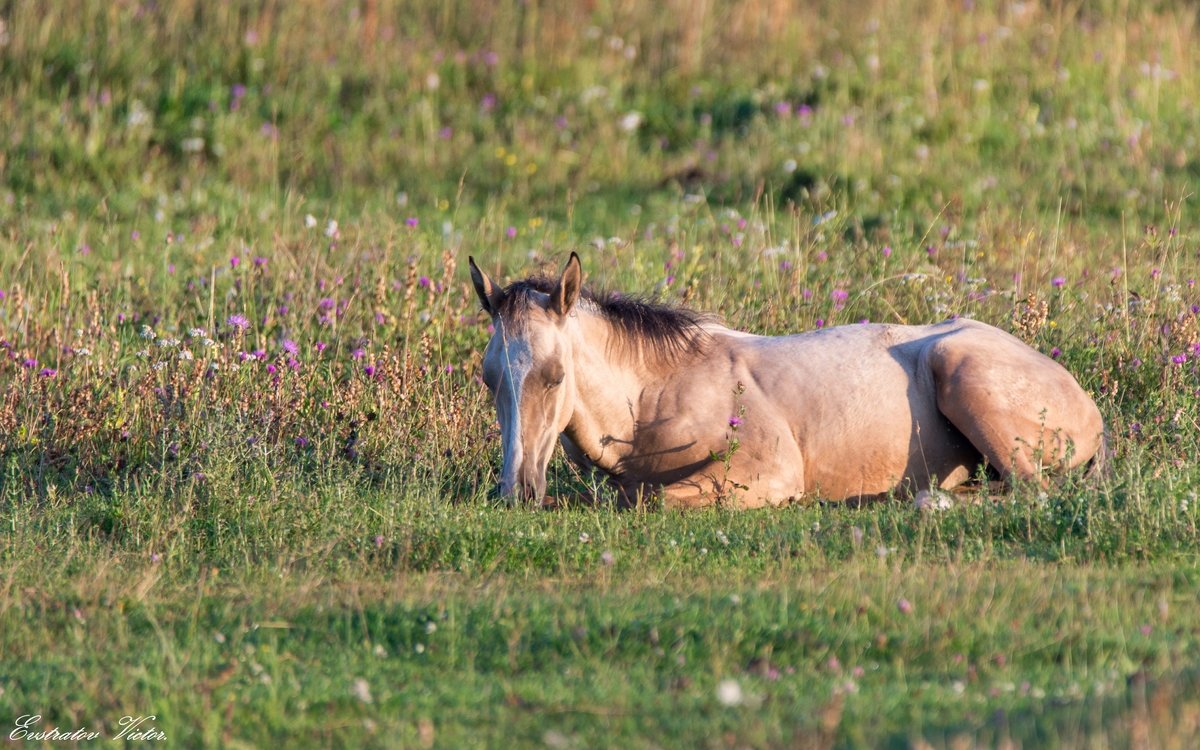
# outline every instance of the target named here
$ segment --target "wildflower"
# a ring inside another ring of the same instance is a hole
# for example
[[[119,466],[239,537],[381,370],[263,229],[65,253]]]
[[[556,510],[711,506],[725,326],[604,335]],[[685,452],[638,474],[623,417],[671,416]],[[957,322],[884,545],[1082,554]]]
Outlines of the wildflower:
[[[849,295],[847,291],[839,288],[833,290],[830,295],[831,299],[839,309],[843,306]]]
[[[237,255],[230,257],[229,264],[232,269],[236,269],[240,264],[240,259]]]
[[[374,377],[376,373],[376,366],[369,364],[363,367],[364,373],[368,377]]]
[[[302,436],[295,438],[295,445],[300,448],[306,448],[309,444],[309,440],[305,437]]]
[[[189,329],[189,336],[192,338],[201,338],[207,335],[204,329],[196,327]]]
[[[730,541],[726,534],[722,530],[718,529],[716,532],[716,536],[723,546],[728,546],[730,543]]]
[[[80,357],[86,357],[90,356],[92,352],[88,347],[82,347],[75,350],[75,354]]]
[[[1171,361],[1173,364],[1180,365],[1184,364],[1187,360],[1187,353],[1181,353],[1172,356]]]
[[[193,360],[194,356],[191,351],[187,349],[182,349],[178,356],[180,360],[189,361]]]
[[[360,677],[355,679],[352,684],[350,689],[351,695],[364,704],[369,704],[373,703],[373,698],[371,692],[369,683],[365,679]]]
[[[1060,288],[1064,286],[1066,282],[1066,278],[1062,276],[1055,276],[1051,281],[1052,286],[1056,288]]]
[[[912,613],[913,609],[913,605],[905,598],[901,598],[897,603],[897,609],[903,614],[907,615]]]
[[[640,112],[634,111],[630,111],[621,117],[619,121],[619,126],[621,130],[627,133],[631,133],[639,128],[643,120],[643,116]]]
[[[39,370],[39,375],[44,378],[54,378],[57,374],[57,370],[53,368],[46,367]]]
[[[509,226],[506,230],[506,236],[510,239],[514,239],[517,235],[517,228],[514,226]]]
[[[744,697],[740,684],[735,680],[731,679],[721,680],[717,687],[717,699],[720,704],[726,707],[735,707],[743,703]]]
[[[352,359],[357,360],[361,359],[365,356],[365,351],[360,347],[354,349],[351,354]]]
[[[298,347],[295,341],[290,339],[283,339],[281,346],[282,350],[287,354],[294,355],[298,353]]]
[[[610,550],[606,550],[601,553],[600,560],[603,565],[608,566],[612,566],[614,562],[614,555]]]
[[[38,363],[36,359],[32,358],[26,358],[22,360],[22,366],[27,369],[32,369],[36,367]]]
[[[227,324],[239,332],[245,331],[249,326],[249,320],[244,315],[238,314],[234,314],[227,319]]]
[[[590,542],[590,535],[586,532],[581,532],[578,537],[580,542],[586,544]]]
[[[304,218],[304,223],[306,228],[312,228],[316,227],[317,223],[317,219],[311,214],[307,214]]]
[[[143,325],[141,329],[140,334],[141,338],[148,340],[154,340],[156,337],[156,335],[152,328],[148,325]]]
[[[381,548],[384,543],[384,537],[381,535],[376,535],[373,540],[375,548]]]
[[[431,284],[431,279],[427,276],[423,275],[418,278],[418,285],[425,288],[430,288]]]
[[[1059,347],[1056,346],[1051,349],[1050,356],[1055,359],[1059,358],[1061,356],[1062,352]]]
[[[322,352],[327,348],[327,344],[322,341],[317,341],[314,345],[318,353]]]
[[[408,217],[405,222],[406,226],[410,228],[416,228],[419,224],[419,219],[416,217]]]
[[[328,238],[335,239],[339,236],[339,226],[337,220],[330,219],[325,230],[325,234]]]
[[[262,268],[266,266],[268,259],[264,257],[260,256],[256,256],[253,260],[253,265],[257,268]]]
[[[743,419],[740,417],[735,415],[730,417],[728,421],[729,426],[735,430],[743,424]]]
[[[159,563],[162,559],[160,553],[153,553],[149,556],[152,563]]]
[[[884,258],[890,257],[893,252],[891,246],[884,246],[881,252]]]

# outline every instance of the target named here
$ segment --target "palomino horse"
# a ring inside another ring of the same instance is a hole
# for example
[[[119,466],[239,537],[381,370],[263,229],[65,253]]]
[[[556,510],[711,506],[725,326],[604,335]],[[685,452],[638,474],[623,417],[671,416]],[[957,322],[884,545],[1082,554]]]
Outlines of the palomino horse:
[[[493,395],[502,432],[501,495],[541,499],[546,491],[546,469],[557,439],[575,464],[607,473],[626,502],[659,494],[667,506],[698,506],[718,502],[746,508],[781,504],[804,496],[868,500],[890,493],[952,488],[968,480],[985,461],[1002,475],[1043,481],[1043,470],[1066,470],[1085,464],[1101,450],[1104,426],[1096,405],[1063,367],[1005,332],[967,318],[920,326],[859,324],[775,338],[730,330],[698,312],[584,289],[579,257],[573,253],[559,279],[530,278],[501,289],[470,259],[473,286],[496,328],[483,359],[484,380]]]

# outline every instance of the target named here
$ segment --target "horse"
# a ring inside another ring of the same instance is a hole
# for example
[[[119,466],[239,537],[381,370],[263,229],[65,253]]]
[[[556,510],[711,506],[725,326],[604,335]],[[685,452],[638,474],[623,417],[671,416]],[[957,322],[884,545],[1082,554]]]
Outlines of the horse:
[[[1009,482],[1021,479],[1037,482],[1100,458],[1105,426],[1096,404],[1063,366],[1004,331],[975,320],[957,318],[929,325],[865,324],[838,326],[784,336],[762,336],[730,329],[711,316],[686,308],[585,288],[580,257],[573,252],[559,277],[530,277],[501,288],[469,258],[473,286],[495,329],[482,359],[482,377],[494,400],[500,428],[503,457],[498,492],[511,502],[545,498],[547,467],[557,442],[576,466],[605,473],[625,504],[657,497],[665,507],[691,508],[715,504],[738,508],[777,506],[807,498],[867,502],[906,493],[911,497],[956,488],[984,470]]]

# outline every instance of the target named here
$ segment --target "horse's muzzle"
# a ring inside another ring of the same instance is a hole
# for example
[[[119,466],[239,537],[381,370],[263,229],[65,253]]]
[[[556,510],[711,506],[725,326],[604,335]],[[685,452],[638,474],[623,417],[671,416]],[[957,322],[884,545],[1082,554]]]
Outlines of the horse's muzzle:
[[[504,483],[497,484],[489,494],[489,498],[502,499],[510,503],[539,501],[546,495],[546,481],[542,479],[531,482],[518,482],[506,487]]]

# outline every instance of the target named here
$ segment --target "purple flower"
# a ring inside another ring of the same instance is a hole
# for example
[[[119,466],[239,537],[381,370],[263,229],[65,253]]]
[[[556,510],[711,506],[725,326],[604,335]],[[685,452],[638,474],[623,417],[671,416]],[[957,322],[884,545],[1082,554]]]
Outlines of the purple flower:
[[[26,358],[22,360],[22,366],[27,369],[32,369],[36,367],[38,363],[36,359],[32,358]]]
[[[140,238],[140,232],[137,230],[133,230],[131,233],[131,239],[135,241],[139,240]]]
[[[430,288],[431,284],[431,279],[427,276],[423,275],[419,277],[418,282],[419,286],[426,288]]]
[[[236,269],[240,264],[240,258],[235,255],[230,258],[229,262],[231,269]]]
[[[53,368],[46,367],[39,370],[39,375],[44,378],[54,378],[57,374],[57,370]]]
[[[335,305],[334,299],[326,297],[321,299],[318,304],[318,308],[321,310],[328,310],[332,309]]]
[[[898,610],[903,614],[908,615],[913,611],[913,605],[905,598],[901,598],[897,603]]]
[[[890,257],[893,251],[890,246],[884,246],[881,251],[884,258]]]
[[[281,345],[282,350],[287,354],[294,355],[298,353],[298,346],[294,340],[288,339],[284,339]]]
[[[323,352],[327,348],[327,344],[322,341],[318,341],[315,343],[315,347],[318,353]]]
[[[260,256],[256,256],[253,260],[253,264],[256,268],[260,268],[265,267],[268,262],[267,258]]]
[[[416,217],[408,217],[405,222],[406,226],[413,228],[417,227],[419,223],[419,219]]]
[[[815,322],[815,328],[819,329],[824,327],[825,323],[826,322],[822,319],[816,319]]]
[[[227,324],[239,332],[245,331],[249,326],[249,320],[244,315],[238,314],[233,314],[226,320]]]
[[[736,429],[743,424],[743,419],[736,415],[729,418],[728,423],[730,427]]]
[[[1059,347],[1056,346],[1051,349],[1050,356],[1055,359],[1059,358],[1061,356],[1062,352]]]
[[[365,354],[364,350],[360,347],[354,349],[351,353],[352,359],[357,360],[361,359]]]
[[[376,373],[376,368],[373,364],[369,364],[363,367],[363,371],[367,377],[374,377]]]
[[[295,445],[300,448],[306,448],[309,444],[309,440],[305,437],[302,436],[295,438]]]
[[[1172,356],[1171,361],[1173,364],[1180,365],[1184,364],[1187,360],[1187,353],[1181,353]]]
[[[1056,288],[1060,288],[1064,286],[1066,282],[1066,278],[1062,276],[1055,276],[1051,281],[1052,286]]]
[[[266,369],[267,369],[268,374],[274,375],[277,371],[277,367],[273,364],[268,364]]]
[[[510,239],[514,239],[517,235],[517,228],[514,226],[509,226],[506,230],[506,236]]]

